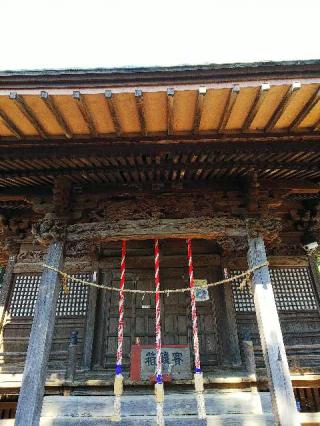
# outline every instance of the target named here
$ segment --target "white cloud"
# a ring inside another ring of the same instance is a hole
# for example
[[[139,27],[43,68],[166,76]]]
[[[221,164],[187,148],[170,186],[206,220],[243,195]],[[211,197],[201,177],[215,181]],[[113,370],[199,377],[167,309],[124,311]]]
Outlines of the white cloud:
[[[270,0],[266,1],[252,0],[193,0],[103,0],[0,0],[1,23],[0,28],[0,69],[79,68],[166,65],[237,62],[272,60],[315,59],[320,58],[319,28],[320,2],[316,0]]]

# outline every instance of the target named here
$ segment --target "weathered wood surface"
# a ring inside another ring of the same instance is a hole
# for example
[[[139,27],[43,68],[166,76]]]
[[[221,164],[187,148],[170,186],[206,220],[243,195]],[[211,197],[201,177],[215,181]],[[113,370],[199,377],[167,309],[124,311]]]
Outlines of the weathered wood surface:
[[[13,273],[14,267],[16,260],[16,255],[10,255],[6,267],[5,274],[3,278],[3,284],[0,293],[0,336],[2,336],[2,331],[5,318],[8,308],[10,296],[12,288],[13,280]]]
[[[68,397],[54,396],[45,397],[42,412],[42,417],[52,417],[59,413],[59,417],[75,417],[80,418],[84,416],[89,417],[88,413],[95,417],[107,417],[112,415],[113,411],[113,396],[92,396],[89,398],[86,396],[72,396]],[[271,413],[271,407],[270,394],[266,392],[264,393],[253,393],[249,391],[209,391],[205,392],[206,407],[208,415],[239,414],[260,414],[257,410],[257,403],[262,404],[264,413]],[[122,396],[122,414],[124,417],[131,416],[154,416],[156,413],[156,406],[153,394],[150,390],[150,393],[137,393]],[[189,391],[184,393],[168,392],[165,397],[164,410],[166,416],[182,416],[197,415],[197,410],[196,399],[194,393]]]
[[[66,376],[65,374],[66,381],[70,381],[72,382],[74,380],[77,366],[77,334],[73,334],[70,339],[70,343],[68,349],[68,357],[67,361]]]
[[[178,238],[211,238],[213,239],[225,234],[232,236],[245,236],[246,231],[243,221],[239,219],[215,219],[203,217],[194,219],[168,219],[138,220],[132,221],[128,220],[111,223],[96,222],[83,224],[77,224],[68,226],[67,240],[72,241],[77,241],[83,239],[94,240],[104,240],[115,241],[121,239],[133,239],[148,240],[158,238],[167,238],[171,239]]]
[[[317,260],[315,255],[309,255],[308,258],[310,268],[313,280],[314,288],[316,292],[317,296],[317,302],[319,309],[319,313],[320,311],[320,274],[319,269],[317,264]]]
[[[307,256],[268,256],[269,267],[308,267],[308,260]],[[248,265],[246,257],[238,257],[230,256],[228,257],[222,257],[221,262],[223,266],[232,269],[247,269]]]
[[[277,422],[283,426],[294,426],[299,424],[291,379],[278,315],[272,288],[268,267],[264,267],[254,272],[252,281],[254,300],[258,325],[265,362],[267,369],[273,408],[273,413]],[[249,266],[252,267],[267,260],[263,239],[260,237],[249,240],[249,247],[248,258]]]
[[[41,411],[47,368],[47,364],[51,347],[55,320],[55,314],[59,291],[59,277],[57,273],[49,269],[45,269],[42,274],[31,332],[23,377],[17,409],[15,426],[38,426]],[[60,269],[63,267],[63,242],[54,242],[49,245],[46,260],[48,264]]]
[[[244,340],[242,343],[243,348],[244,360],[245,365],[246,369],[249,374],[250,378],[252,378],[252,380],[256,380],[256,366],[255,359],[253,342],[250,340]]]
[[[88,296],[87,311],[86,320],[83,349],[83,354],[82,365],[84,369],[91,369],[93,350],[93,345],[95,325],[96,311],[98,288],[89,286],[88,291]],[[93,281],[99,282],[99,272],[96,267],[93,273]]]
[[[219,336],[220,348],[221,349],[220,358],[222,365],[229,366],[231,365],[236,366],[241,366],[241,358],[238,337],[236,320],[232,296],[231,286],[219,286],[212,289],[211,293],[213,297],[213,315],[215,316],[214,321],[215,321]],[[209,277],[210,281],[215,281],[218,279],[211,273]]]
[[[179,219],[161,219],[157,218],[130,220],[119,220],[115,222],[97,222],[69,225],[67,228],[67,241],[92,240],[97,240],[113,241],[124,239],[149,240],[157,238],[164,239],[179,239],[196,238],[216,239],[222,236],[239,237],[246,237],[246,222],[242,219],[236,217],[220,216],[213,217],[198,217]],[[280,222],[276,219],[267,218],[253,221],[252,226],[262,232],[268,235],[273,235],[278,233]]]

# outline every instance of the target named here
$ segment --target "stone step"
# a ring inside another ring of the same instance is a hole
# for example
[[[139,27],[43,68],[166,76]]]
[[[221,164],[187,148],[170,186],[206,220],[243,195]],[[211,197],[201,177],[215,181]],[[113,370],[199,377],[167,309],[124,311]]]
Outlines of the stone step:
[[[44,400],[42,411],[42,417],[74,417],[81,418],[85,417],[106,418],[111,417],[113,413],[113,396],[46,396]],[[205,393],[206,410],[208,415],[244,414],[242,415],[254,414],[271,413],[271,405],[270,394],[266,392],[259,393],[239,391],[228,392],[217,391],[211,392],[209,391]],[[144,395],[123,395],[121,399],[122,413],[123,417],[156,416],[156,406],[153,394],[146,394]],[[165,416],[197,416],[197,407],[194,393],[189,392],[185,393],[165,394],[164,411]]]

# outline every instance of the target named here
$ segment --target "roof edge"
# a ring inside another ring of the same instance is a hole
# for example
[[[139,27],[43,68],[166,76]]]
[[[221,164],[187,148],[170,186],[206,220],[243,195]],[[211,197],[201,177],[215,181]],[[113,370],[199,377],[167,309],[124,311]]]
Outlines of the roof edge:
[[[224,82],[228,81],[287,78],[305,78],[320,77],[320,59],[283,61],[276,62],[271,61],[244,63],[210,64],[192,65],[141,67],[101,68],[85,69],[59,69],[0,71],[0,88],[24,88],[47,87],[87,87],[128,85],[167,84],[180,82],[187,83],[196,82],[203,83],[207,81],[216,82]]]

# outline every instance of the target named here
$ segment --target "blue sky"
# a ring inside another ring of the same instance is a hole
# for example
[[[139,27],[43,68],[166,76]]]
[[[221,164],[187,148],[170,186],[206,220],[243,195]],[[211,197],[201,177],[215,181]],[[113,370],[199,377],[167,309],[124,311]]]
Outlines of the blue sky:
[[[319,0],[290,1],[282,0],[255,1],[251,0],[227,0],[221,1],[189,0],[116,0],[0,0],[1,19],[0,30],[1,41],[0,56],[0,70],[27,69],[80,68],[193,64],[243,62],[272,60],[320,59],[320,53],[320,4]]]

